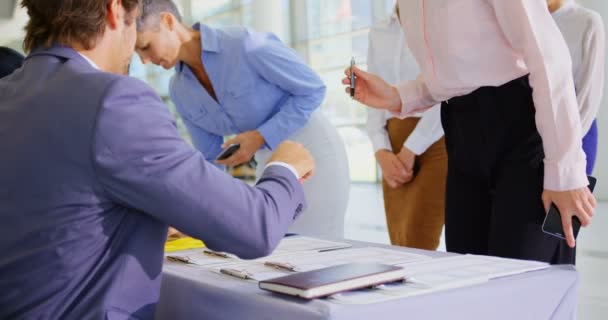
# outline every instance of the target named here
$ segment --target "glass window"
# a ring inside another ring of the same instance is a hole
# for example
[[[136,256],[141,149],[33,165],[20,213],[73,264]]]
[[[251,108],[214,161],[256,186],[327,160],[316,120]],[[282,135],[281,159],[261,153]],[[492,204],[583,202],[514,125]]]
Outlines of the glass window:
[[[197,0],[189,2],[191,3],[191,14],[194,19],[200,19],[208,17],[220,16],[229,13],[233,10],[234,1],[230,0],[197,1],[196,1]]]
[[[355,102],[345,93],[341,84],[344,69],[354,57],[359,67],[366,69],[366,59],[368,47],[368,33],[373,21],[386,16],[391,9],[395,1],[341,0],[307,0],[305,8],[306,12],[306,31],[295,30],[296,40],[295,47],[300,52],[305,52],[309,63],[320,75],[327,85],[327,96],[322,106],[324,112],[337,127],[346,145],[350,169],[350,176],[353,181],[368,182],[374,182],[378,179],[373,149],[365,128],[367,109]]]
[[[251,4],[252,0],[207,0],[203,1],[199,0],[191,0],[191,8],[192,18],[197,21],[201,21],[211,26],[217,27],[233,25],[250,25],[252,20],[251,13]]]
[[[366,108],[353,101],[343,90],[341,83],[344,69],[353,57],[361,68],[366,68],[366,60],[369,28],[375,21],[388,15],[393,9],[395,0],[206,0],[182,0],[177,2],[184,15],[184,20],[189,23],[199,21],[214,27],[220,27],[230,25],[243,25],[255,28],[256,19],[253,15],[253,1],[280,1],[286,19],[284,25],[275,26],[283,30],[272,30],[278,34],[283,34],[284,39],[302,55],[316,72],[320,75],[327,85],[327,96],[321,108],[337,128],[346,145],[349,162],[351,179],[355,181],[373,182],[377,180],[377,171],[371,143],[365,130]],[[165,101],[169,101],[168,94],[168,86],[173,70],[168,71],[154,66],[144,66],[137,57],[131,65],[131,74],[144,80],[154,87]],[[176,116],[180,132],[188,140],[188,134],[170,101],[169,106]]]

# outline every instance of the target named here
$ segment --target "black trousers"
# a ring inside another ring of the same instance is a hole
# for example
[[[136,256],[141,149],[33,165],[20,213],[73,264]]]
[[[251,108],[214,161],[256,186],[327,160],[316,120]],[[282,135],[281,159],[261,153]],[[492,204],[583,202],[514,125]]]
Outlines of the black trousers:
[[[446,185],[446,216],[445,230],[447,250],[451,252],[478,254],[549,262],[575,264],[575,251],[567,246],[565,241],[543,233],[541,227],[545,214],[541,198],[544,174],[542,141],[535,123],[535,110],[532,98],[532,90],[526,76],[512,81],[500,87],[483,87],[467,95],[451,99],[443,103],[441,113],[448,156],[448,173]]]

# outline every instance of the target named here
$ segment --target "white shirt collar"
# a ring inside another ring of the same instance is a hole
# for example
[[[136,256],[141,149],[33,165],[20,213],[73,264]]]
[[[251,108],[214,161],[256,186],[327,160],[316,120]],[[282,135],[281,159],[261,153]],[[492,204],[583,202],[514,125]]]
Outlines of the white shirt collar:
[[[100,70],[100,68],[90,59],[85,55],[80,52],[77,51],[77,53],[81,56],[94,68],[98,70]]]

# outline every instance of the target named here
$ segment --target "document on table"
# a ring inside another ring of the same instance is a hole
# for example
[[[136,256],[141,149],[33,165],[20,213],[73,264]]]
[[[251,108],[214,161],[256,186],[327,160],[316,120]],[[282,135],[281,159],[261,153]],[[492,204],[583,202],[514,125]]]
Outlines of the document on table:
[[[429,261],[406,265],[402,265],[406,270],[407,277],[419,282],[432,286],[436,286],[455,281],[466,279],[484,278],[489,280],[496,278],[549,268],[549,264],[541,262],[474,255],[460,255],[458,256],[436,259]]]
[[[423,255],[388,249],[375,247],[365,247],[361,248],[353,248],[329,251],[325,252],[309,251],[286,254],[274,254],[270,256],[250,261],[245,261],[211,266],[212,271],[219,272],[223,269],[227,268],[231,270],[240,272],[249,276],[253,280],[260,281],[286,275],[294,272],[309,271],[343,264],[356,262],[361,263],[377,263],[393,265],[403,265],[417,261],[421,261],[431,259],[430,257]],[[281,269],[273,266],[283,266]]]
[[[382,285],[372,289],[342,293],[330,297],[331,301],[347,304],[366,304],[419,295],[482,284],[493,279],[549,268],[549,264],[541,262],[472,255],[461,255],[452,257],[441,258],[405,264],[397,264],[405,269],[406,281]],[[383,300],[382,295],[386,296]]]
[[[366,304],[379,302],[481,284],[493,279],[548,268],[547,263],[473,255],[461,255],[450,257],[433,259],[427,256],[393,249],[374,247],[351,248],[350,244],[297,236],[284,238],[272,255],[254,260],[242,260],[231,254],[212,251],[208,249],[199,249],[168,253],[166,259],[193,267],[179,271],[194,274],[202,271],[219,273],[241,281],[256,282],[303,271],[309,271],[342,264],[357,262],[377,263],[401,266],[405,269],[406,281],[402,281],[370,288],[337,294],[330,297],[328,301],[345,304]],[[166,267],[179,267],[176,265],[169,265]]]
[[[347,243],[330,241],[301,236],[290,236],[281,240],[271,257],[298,254],[303,252],[310,253],[348,248],[353,245]],[[230,263],[242,262],[245,261],[232,254],[221,252],[216,252],[206,248],[197,250],[186,250],[168,253],[166,254],[166,258],[171,261],[184,264],[188,264],[200,266],[207,266]]]

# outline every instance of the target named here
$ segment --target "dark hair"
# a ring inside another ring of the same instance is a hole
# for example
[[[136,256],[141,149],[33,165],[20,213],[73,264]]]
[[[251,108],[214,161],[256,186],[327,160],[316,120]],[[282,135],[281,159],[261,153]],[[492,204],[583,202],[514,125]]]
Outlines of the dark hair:
[[[176,5],[173,1],[169,0],[142,0],[141,13],[137,21],[137,27],[138,31],[142,31],[147,28],[151,26],[157,28],[159,24],[160,18],[161,13],[165,12],[170,13],[180,22],[182,21],[182,17]]]
[[[4,47],[0,47],[0,78],[10,75],[13,71],[21,67],[24,60],[24,56],[20,53],[12,49]]]
[[[21,7],[26,8],[30,18],[25,27],[26,35],[24,41],[24,50],[28,52],[40,46],[49,47],[55,44],[70,45],[76,43],[80,44],[87,50],[93,48],[105,31],[108,6],[112,0],[22,0]],[[129,14],[140,5],[140,0],[122,0],[122,5]],[[134,17],[126,17],[126,23],[133,23]]]

